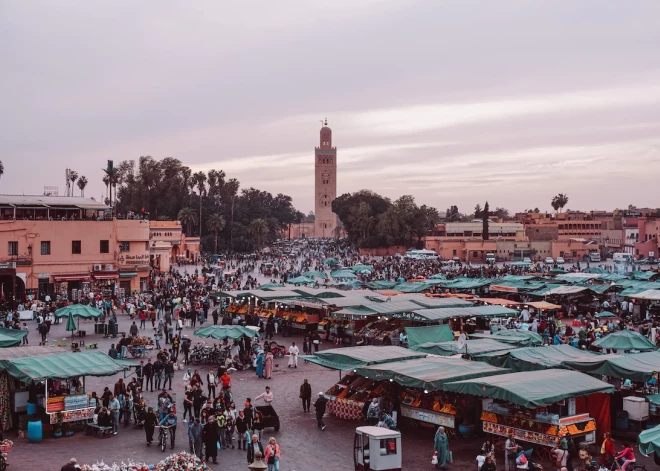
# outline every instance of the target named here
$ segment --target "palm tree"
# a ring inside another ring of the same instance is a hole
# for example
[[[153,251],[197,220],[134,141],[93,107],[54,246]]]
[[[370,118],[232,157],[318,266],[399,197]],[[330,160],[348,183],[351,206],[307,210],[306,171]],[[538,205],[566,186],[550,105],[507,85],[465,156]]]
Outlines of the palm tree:
[[[84,190],[88,183],[88,181],[86,177],[82,175],[78,181],[77,185],[81,192],[81,196],[84,196]]]
[[[557,212],[558,212],[566,206],[569,200],[568,196],[562,193],[561,193],[552,198],[551,205]]]
[[[119,174],[116,168],[113,166],[112,161],[108,161],[107,168],[103,169],[104,175],[103,181],[109,189],[109,195],[110,205],[113,206],[112,192],[113,188],[116,189],[116,186],[119,181]]]
[[[197,223],[197,215],[194,209],[188,207],[180,210],[178,214],[178,219],[184,226],[188,225],[188,235],[192,235],[192,226]]]
[[[214,213],[207,219],[206,224],[207,229],[215,234],[214,253],[217,253],[218,249],[218,232],[222,231],[225,227],[226,223],[224,218],[221,214]]]
[[[206,173],[199,171],[193,175],[192,180],[197,188],[199,193],[200,202],[199,203],[199,234],[200,240],[202,235],[202,207],[203,197],[206,192],[205,184],[207,179]]]
[[[260,249],[263,243],[264,236],[269,232],[269,226],[266,220],[259,218],[251,221],[248,227],[248,232],[253,238],[257,249]]]
[[[73,196],[73,189],[75,186],[75,184],[78,179],[78,174],[76,171],[72,170],[69,174],[69,178],[71,182],[71,192],[70,196]]]

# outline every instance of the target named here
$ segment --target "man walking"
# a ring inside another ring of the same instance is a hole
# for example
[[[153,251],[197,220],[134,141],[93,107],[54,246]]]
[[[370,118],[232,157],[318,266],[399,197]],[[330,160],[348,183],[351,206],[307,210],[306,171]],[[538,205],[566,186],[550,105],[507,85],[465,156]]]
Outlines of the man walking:
[[[306,378],[303,383],[300,387],[300,394],[299,396],[302,400],[303,412],[309,412],[310,408],[311,398],[312,393],[311,390],[311,386]]]
[[[324,431],[326,426],[323,420],[324,415],[326,410],[327,400],[324,396],[324,392],[319,392],[318,397],[314,404],[316,411],[316,416],[317,424],[318,428]]]
[[[109,401],[108,408],[112,414],[112,421],[113,435],[117,435],[118,431],[118,427],[120,410],[121,406],[119,401],[114,395],[110,395]]]
[[[151,392],[153,392],[153,382],[154,370],[154,366],[149,358],[147,363],[142,369],[143,374],[146,381],[146,387],[142,388],[146,391],[151,387]]]
[[[160,390],[161,385],[161,381],[164,368],[164,365],[161,359],[159,358],[158,357],[154,364],[153,368],[155,379],[155,388],[156,390]]]
[[[163,383],[163,388],[165,388],[169,380],[169,385],[168,389],[172,391],[172,381],[174,373],[174,367],[173,363],[169,360],[166,360],[164,368],[164,373],[165,375]]]

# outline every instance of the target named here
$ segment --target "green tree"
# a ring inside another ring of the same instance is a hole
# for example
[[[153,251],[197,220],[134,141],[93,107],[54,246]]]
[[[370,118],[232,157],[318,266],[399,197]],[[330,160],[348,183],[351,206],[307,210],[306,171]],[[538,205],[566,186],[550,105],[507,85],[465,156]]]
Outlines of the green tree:
[[[503,220],[507,220],[510,219],[510,215],[508,210],[505,208],[497,207],[495,211],[494,210],[494,215]]]
[[[259,218],[251,221],[248,227],[248,232],[253,239],[255,246],[259,251],[262,247],[265,239],[265,237],[269,230],[269,226],[266,220]]]
[[[78,181],[77,185],[81,192],[81,196],[85,197],[84,196],[84,190],[88,183],[88,181],[86,177],[82,175]]]
[[[480,205],[481,204],[477,204],[474,209],[474,218],[477,219],[481,218],[482,216],[482,209]]]
[[[198,221],[197,212],[193,209],[188,207],[180,210],[178,214],[177,218],[184,226],[187,226],[187,232],[189,236],[193,233],[192,228]]]
[[[482,232],[482,239],[485,240],[489,240],[489,204],[486,200],[486,202],[483,209],[482,218],[483,223]]]
[[[215,213],[208,217],[206,222],[206,226],[209,231],[214,233],[215,238],[214,243],[214,253],[217,253],[218,249],[218,233],[224,229],[226,224],[224,217],[219,214]]]
[[[203,199],[206,194],[206,182],[207,178],[205,172],[200,171],[193,174],[192,180],[199,193],[199,236],[201,239],[202,233],[202,207]]]
[[[112,160],[108,160],[107,166],[104,170],[103,168],[104,176],[103,180],[108,190],[108,198],[110,202],[110,206],[114,207],[112,195],[113,195],[113,189],[115,192],[115,200],[116,198],[116,187],[119,182],[119,175],[117,170],[114,166]]]
[[[569,200],[568,196],[562,193],[561,193],[552,198],[551,205],[557,212],[558,212],[566,206]]]
[[[460,214],[457,206],[456,205],[452,205],[451,207],[446,210],[446,215],[445,217],[451,221],[455,221],[459,219],[460,219]]]
[[[73,189],[75,186],[76,181],[77,181],[79,176],[77,172],[72,170],[69,174],[69,179],[71,182],[71,194],[66,196],[73,196]]]

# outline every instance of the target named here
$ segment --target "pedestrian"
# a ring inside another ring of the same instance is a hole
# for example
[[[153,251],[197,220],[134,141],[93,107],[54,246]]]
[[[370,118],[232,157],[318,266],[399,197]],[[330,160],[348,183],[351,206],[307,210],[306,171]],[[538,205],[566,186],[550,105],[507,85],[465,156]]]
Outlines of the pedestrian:
[[[192,423],[189,427],[188,433],[192,451],[198,458],[202,459],[203,437],[203,427],[200,422],[199,418],[193,418],[191,414],[190,418]]]
[[[108,408],[112,415],[112,422],[113,434],[117,436],[118,430],[119,416],[121,408],[119,400],[113,395],[111,395],[108,404]]]
[[[602,459],[601,464],[605,466],[609,469],[613,463],[616,453],[615,449],[614,442],[609,433],[604,433],[604,440],[601,447],[601,451]]]
[[[210,371],[207,375],[207,380],[208,396],[213,398],[214,399],[215,399],[216,393],[216,385],[217,379],[215,373],[212,372],[214,371]]]
[[[148,391],[150,387],[153,393],[153,382],[154,370],[154,366],[151,362],[151,359],[148,359],[147,363],[142,369],[144,377],[146,380],[146,386],[143,390]]]
[[[235,422],[236,434],[237,432],[238,449],[246,449],[247,437],[247,431],[250,426],[250,422],[245,416],[244,410],[240,410],[237,418]]]
[[[183,415],[183,419],[185,420],[187,414],[189,417],[193,417],[192,409],[193,407],[193,402],[194,394],[191,387],[188,384],[185,388],[185,391],[183,401],[184,410]]]
[[[220,376],[220,380],[222,385],[222,389],[226,392],[231,386],[231,377],[227,371],[225,370],[223,374]]]
[[[256,359],[256,369],[255,373],[259,378],[263,378],[263,370],[264,358],[263,353],[264,352],[260,351],[259,352]]]
[[[136,365],[136,375],[137,383],[141,389],[142,387],[143,389],[144,379],[144,362],[142,359],[137,367]]]
[[[264,365],[264,375],[265,379],[271,379],[272,374],[274,357],[271,351],[267,351],[265,360]]]
[[[324,392],[319,392],[318,397],[314,404],[316,411],[317,427],[323,431],[325,430],[326,426],[323,420],[324,415],[326,410],[327,400],[324,396]],[[309,402],[306,410],[309,411]],[[311,393],[311,387],[310,389],[310,395]]]
[[[568,451],[562,448],[561,447],[560,443],[557,444],[559,445],[552,449],[552,452],[555,457],[555,466],[557,471],[559,471],[562,469],[566,469],[567,462],[568,456]],[[515,456],[513,459],[514,464],[512,469],[515,469]]]
[[[249,466],[254,462],[255,456],[255,451],[259,451],[264,457],[264,451],[263,447],[256,434],[253,434],[247,446],[247,461]]]
[[[140,319],[140,328],[142,329],[146,328],[146,322],[147,314],[145,310],[141,310],[140,313],[139,317]]]
[[[294,341],[292,344],[290,348],[289,349],[289,358],[288,367],[294,366],[296,369],[298,365],[298,361],[299,349],[296,345]]]
[[[142,419],[142,422],[144,426],[146,437],[147,445],[150,446],[153,440],[153,435],[155,427],[158,422],[158,418],[155,413],[153,408],[149,407],[146,413]]]
[[[268,466],[268,471],[279,471],[279,464],[281,457],[280,446],[276,443],[276,439],[273,437],[271,437],[265,451],[265,455],[266,462]]]
[[[165,387],[168,383],[169,381],[169,390],[172,390],[172,381],[174,373],[174,365],[170,360],[166,360],[164,367],[164,374],[165,374],[163,383],[163,387]]]
[[[162,375],[164,370],[164,365],[163,361],[159,358],[157,358],[157,359],[154,363],[153,369],[154,373],[155,383],[155,389],[160,391]]]
[[[28,345],[28,328],[26,323],[24,322],[21,329],[25,334],[22,340],[22,345]]]
[[[373,398],[367,409],[367,419],[368,425],[373,426],[377,426],[379,420],[380,414],[380,407],[379,403],[378,398]]]
[[[170,439],[171,449],[174,449],[177,424],[177,418],[174,411],[170,410],[168,415],[167,415],[160,421],[160,425],[163,425],[169,427]]]
[[[507,440],[505,442],[505,471],[511,470],[515,471],[516,465],[516,460],[518,452],[520,448],[516,441],[513,433],[510,433]]]
[[[208,421],[204,426],[202,434],[205,447],[205,458],[206,462],[210,462],[209,459],[212,458],[214,464],[217,464],[217,458],[218,444],[219,438],[218,429],[212,417],[209,417]]]
[[[299,396],[302,400],[303,412],[309,412],[310,408],[311,396],[311,386],[306,378],[303,383],[300,387],[300,391]]]
[[[274,398],[274,394],[271,392],[271,388],[268,386],[266,386],[265,390],[266,391],[261,394],[255,398],[255,401],[259,399],[263,399],[266,404],[269,405],[271,404]]]
[[[615,460],[618,460],[624,457],[625,461],[621,467],[621,471],[626,471],[630,468],[631,469],[635,467],[636,457],[634,453],[634,449],[626,442],[623,442],[623,446],[624,448],[619,454],[615,456]]]
[[[130,336],[133,337],[137,337],[139,330],[134,320],[129,330]]]
[[[60,471],[76,471],[81,469],[77,462],[76,458],[71,458],[65,465],[61,467]]]
[[[436,467],[443,469],[445,469],[448,461],[449,450],[448,449],[448,438],[445,432],[444,427],[440,426],[437,431],[435,436],[434,443],[434,450],[437,455],[437,461]]]

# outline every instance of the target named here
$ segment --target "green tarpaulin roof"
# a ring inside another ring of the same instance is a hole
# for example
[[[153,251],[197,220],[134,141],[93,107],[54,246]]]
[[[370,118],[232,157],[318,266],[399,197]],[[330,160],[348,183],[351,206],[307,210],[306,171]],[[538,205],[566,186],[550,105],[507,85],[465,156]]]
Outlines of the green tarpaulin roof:
[[[28,332],[26,331],[14,329],[0,328],[0,348],[15,347],[20,346],[24,337],[28,335]]]
[[[612,285],[608,284],[597,284],[593,283],[595,284],[578,284],[574,286],[580,286],[592,291],[598,294],[601,294],[613,287]]]
[[[642,280],[647,281],[654,277],[658,275],[658,272],[654,271],[636,271],[632,273],[633,278],[637,280]]]
[[[518,315],[518,311],[498,305],[489,305],[487,306],[472,306],[455,308],[445,307],[447,308],[419,309],[414,311],[410,319],[419,322],[436,322],[456,317],[508,317]]]
[[[375,271],[373,267],[369,265],[359,264],[358,264],[351,267],[349,269],[355,273],[358,273],[371,272]]]
[[[539,334],[526,330],[508,329],[503,329],[491,334],[472,334],[470,338],[485,338],[523,347],[538,345],[541,345],[543,341],[542,338]]]
[[[69,313],[72,313],[74,317],[81,317],[85,319],[95,318],[99,318],[102,314],[101,310],[86,305],[78,304],[74,304],[55,310],[55,316],[59,318],[68,317]]]
[[[654,453],[660,455],[660,425],[651,429],[646,430],[640,433],[637,440],[638,446],[642,454],[648,456]]]
[[[406,334],[408,337],[408,343],[411,348],[417,345],[432,342],[438,342],[453,341],[454,337],[453,333],[448,325],[439,325],[435,326],[415,327],[405,327]]]
[[[434,274],[429,277],[429,279],[436,280],[446,280],[446,276],[442,274]]]
[[[654,343],[639,333],[629,330],[623,330],[608,334],[593,342],[594,346],[605,349],[625,350],[658,350]]]
[[[651,403],[655,405],[660,405],[660,394],[653,394],[655,395],[650,395],[646,396],[646,399]]]
[[[314,355],[305,356],[301,356],[301,358],[328,368],[345,371],[354,369],[360,367],[409,359],[422,358],[426,356],[425,354],[416,352],[397,346],[365,346],[361,347],[350,347],[327,350],[318,352]]]
[[[286,286],[285,285],[278,283],[266,283],[268,284],[261,285],[259,288],[259,289],[264,290],[273,290],[277,288],[283,288]]]
[[[543,282],[539,282],[520,280],[516,280],[514,281],[508,281],[496,282],[491,285],[490,291],[509,291],[498,287],[509,288],[513,288],[521,291],[536,290],[540,289],[547,284]]]
[[[518,348],[507,352],[497,352],[480,355],[478,359],[499,367],[505,367],[517,372],[524,371],[529,371],[544,370],[552,368],[565,368],[565,361],[584,359],[589,359],[601,356],[594,353],[577,349],[569,345]]]
[[[109,376],[137,365],[128,361],[114,360],[102,352],[73,352],[33,357],[28,357],[0,360],[0,371],[6,371],[13,377],[26,383],[37,382],[47,379],[64,379],[85,376]]]
[[[465,342],[467,346],[459,350],[458,346],[458,342],[454,341],[442,342],[429,342],[420,344],[415,346],[411,345],[410,348],[417,351],[429,354],[444,356],[450,356],[458,354],[466,354],[473,356],[495,351],[508,351],[516,348],[515,346],[489,339],[476,339]]]
[[[332,278],[337,279],[355,279],[358,277],[349,269],[343,269],[345,270],[340,270],[332,271],[330,275],[331,275]]]
[[[240,326],[231,326],[211,325],[194,331],[194,335],[202,338],[206,338],[210,337],[216,339],[237,339],[243,336],[254,337],[258,334],[255,330]]]
[[[506,275],[499,280],[503,281],[507,281],[505,282],[514,281],[527,281],[535,279],[536,277],[532,275]]]
[[[315,280],[310,277],[304,276],[300,276],[298,277],[292,278],[287,280],[287,283],[295,285],[306,284],[315,284],[316,282]]]
[[[505,374],[455,382],[446,383],[443,387],[444,391],[449,391],[502,400],[531,409],[549,406],[567,398],[579,397],[595,393],[613,393],[615,389],[612,385],[582,373],[574,371],[549,369],[542,371],[534,371]]]
[[[420,296],[415,298],[407,298],[411,301],[425,308],[459,308],[470,307],[474,305],[473,303],[459,298],[449,297],[436,297]]]
[[[508,370],[494,367],[483,363],[469,361],[461,359],[435,358],[422,358],[413,360],[393,362],[379,365],[357,368],[357,374],[375,380],[391,380],[403,386],[418,388],[429,391],[441,390],[445,383],[454,381],[507,373]]]
[[[535,296],[544,296],[550,291],[561,286],[563,286],[559,284],[547,284],[545,287],[535,291],[529,292],[528,294]]]
[[[419,293],[429,289],[437,283],[419,282],[414,283],[408,282],[402,282],[404,283],[399,283],[395,285],[392,289],[404,293]],[[436,280],[440,282],[442,280]]]
[[[315,278],[313,277],[319,278],[325,281],[328,277],[326,274],[318,271],[309,271],[302,274],[302,277],[311,278]]]
[[[646,352],[648,353],[630,354],[596,355],[592,358],[584,358],[564,362],[565,366],[585,373],[592,374],[603,375],[623,379],[629,379],[632,381],[647,382],[653,375],[653,374],[660,371],[660,352]]]
[[[458,278],[453,280],[447,280],[442,286],[449,289],[473,289],[478,288],[489,285],[497,281],[489,278]]]
[[[392,281],[373,281],[375,282],[370,282],[366,283],[366,286],[370,289],[392,289],[395,285],[396,287],[397,283]]]

